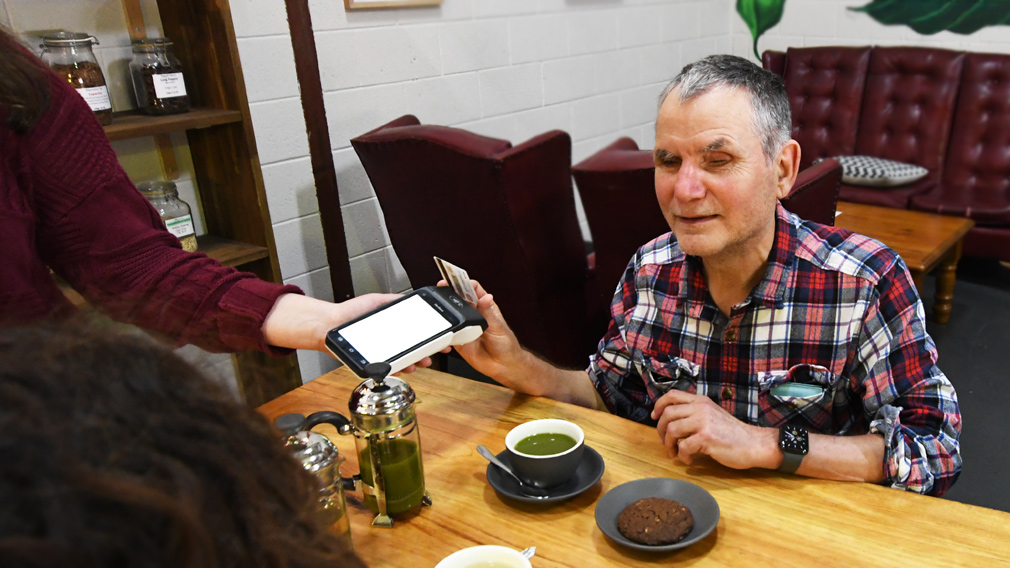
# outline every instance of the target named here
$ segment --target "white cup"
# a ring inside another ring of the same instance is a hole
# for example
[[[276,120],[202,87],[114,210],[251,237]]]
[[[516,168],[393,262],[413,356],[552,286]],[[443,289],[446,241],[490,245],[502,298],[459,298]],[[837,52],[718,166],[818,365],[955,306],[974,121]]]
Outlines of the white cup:
[[[498,568],[532,568],[530,562],[519,551],[507,547],[492,545],[480,545],[459,550],[446,557],[437,564],[435,568],[484,568],[491,566]]]

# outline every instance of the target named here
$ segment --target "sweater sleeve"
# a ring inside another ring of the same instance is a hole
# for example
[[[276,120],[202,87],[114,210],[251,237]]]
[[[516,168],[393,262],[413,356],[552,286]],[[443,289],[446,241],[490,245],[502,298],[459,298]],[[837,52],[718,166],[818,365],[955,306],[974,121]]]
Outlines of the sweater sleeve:
[[[31,192],[38,216],[38,249],[45,261],[83,296],[115,319],[132,323],[166,336],[179,345],[191,343],[213,352],[253,349],[276,353],[286,352],[266,346],[260,327],[279,295],[302,292],[296,287],[268,283],[252,275],[222,265],[203,254],[184,252],[177,238],[167,231],[158,213],[136,189],[121,166],[102,129],[84,100],[54,76],[52,83],[53,100],[47,112],[31,133],[28,142]]]

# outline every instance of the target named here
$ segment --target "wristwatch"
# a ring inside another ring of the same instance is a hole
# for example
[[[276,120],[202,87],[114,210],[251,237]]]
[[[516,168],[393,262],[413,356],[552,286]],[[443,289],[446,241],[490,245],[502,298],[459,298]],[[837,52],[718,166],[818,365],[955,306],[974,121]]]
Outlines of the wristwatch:
[[[784,459],[778,471],[786,473],[794,473],[800,465],[804,457],[809,452],[809,439],[807,430],[801,426],[787,425],[780,426],[779,439],[779,446],[784,454]]]

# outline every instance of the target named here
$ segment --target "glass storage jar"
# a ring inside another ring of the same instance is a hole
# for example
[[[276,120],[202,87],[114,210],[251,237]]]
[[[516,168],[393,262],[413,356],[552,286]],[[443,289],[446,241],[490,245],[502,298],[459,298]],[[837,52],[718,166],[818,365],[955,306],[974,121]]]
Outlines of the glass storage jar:
[[[133,57],[130,67],[135,94],[139,110],[145,114],[160,115],[187,112],[190,108],[190,100],[187,94],[181,65],[172,52],[173,41],[163,38],[134,39],[132,43]]]
[[[137,184],[137,188],[151,203],[158,212],[165,223],[167,229],[180,240],[183,249],[190,252],[197,251],[197,242],[195,232],[195,225],[193,221],[190,206],[178,197],[178,191],[176,185],[170,181],[147,181]]]
[[[112,123],[112,106],[105,77],[91,47],[99,43],[96,38],[88,34],[76,32],[59,32],[42,36],[42,49],[41,58],[59,75],[67,80],[88,103],[101,124],[106,125]]]

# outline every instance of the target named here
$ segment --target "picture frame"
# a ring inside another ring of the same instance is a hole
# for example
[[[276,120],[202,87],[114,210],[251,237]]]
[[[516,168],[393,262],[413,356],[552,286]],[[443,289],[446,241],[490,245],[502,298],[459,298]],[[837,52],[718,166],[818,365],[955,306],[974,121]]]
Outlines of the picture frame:
[[[438,6],[442,4],[443,0],[344,0],[345,9],[348,11],[405,8]]]

